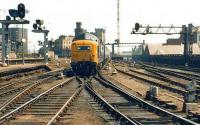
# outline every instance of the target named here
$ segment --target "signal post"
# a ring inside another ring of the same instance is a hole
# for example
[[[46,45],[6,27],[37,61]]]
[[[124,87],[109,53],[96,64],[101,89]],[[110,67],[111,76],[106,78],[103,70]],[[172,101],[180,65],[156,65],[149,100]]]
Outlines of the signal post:
[[[25,17],[25,8],[24,4],[20,3],[22,4],[20,4],[16,7],[19,9],[9,9],[9,12],[10,16],[6,16],[6,20],[0,20],[0,22],[2,25],[2,62],[5,67],[7,65],[6,60],[7,58],[8,60],[9,49],[10,51],[8,41],[8,35],[9,25],[12,24],[29,24],[29,21],[27,20],[22,19]],[[13,17],[13,20],[11,20],[11,17]],[[17,20],[16,19],[16,18],[21,18]]]
[[[182,34],[183,36],[184,52],[184,60],[185,66],[189,66],[190,61],[190,57],[192,53],[192,45],[191,47],[193,37],[192,28],[195,27],[191,24],[188,24],[188,26],[184,25],[180,26],[172,26],[174,25],[168,26],[160,26],[162,25],[156,26],[152,26],[146,25],[148,26],[143,26],[138,23],[135,23],[135,26],[132,31],[131,34],[139,34],[143,35],[152,34],[162,34],[169,35],[178,34]],[[177,32],[175,29],[182,29],[182,31]],[[155,31],[151,30],[154,29]],[[175,30],[172,32],[170,31]],[[139,30],[142,29],[144,30]],[[168,31],[165,31],[166,30]]]
[[[37,22],[33,24],[34,31],[33,29],[32,32],[37,33],[43,33],[44,35],[44,45],[43,43],[44,51],[44,61],[47,66],[48,62],[48,40],[47,35],[48,37],[49,30],[44,30],[46,29],[42,28],[42,26],[44,23],[44,21],[43,20],[39,20],[39,19],[35,21]]]

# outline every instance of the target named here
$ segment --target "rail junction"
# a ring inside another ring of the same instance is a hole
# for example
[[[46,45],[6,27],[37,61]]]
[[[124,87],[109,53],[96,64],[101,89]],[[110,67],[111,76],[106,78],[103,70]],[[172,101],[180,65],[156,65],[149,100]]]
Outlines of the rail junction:
[[[152,46],[144,40],[141,42],[123,42],[120,38],[120,0],[117,0],[117,39],[110,43],[106,39],[105,35],[106,31],[104,28],[95,28],[94,33],[82,27],[82,22],[76,22],[76,26],[74,29],[74,35],[60,35],[58,39],[49,39],[48,35],[54,37],[50,29],[56,25],[51,23],[48,27],[49,21],[45,24],[43,19],[36,18],[33,25],[32,33],[43,34],[43,40],[37,40],[38,44],[41,48],[37,52],[34,43],[34,53],[28,53],[28,29],[22,27],[26,24],[27,25],[31,22],[24,17],[28,11],[23,3],[19,3],[16,8],[8,10],[9,15],[5,16],[0,22],[2,26],[0,30],[1,40],[0,47],[1,51],[0,55],[1,59],[0,66],[0,125],[196,125],[200,124],[200,70],[199,66],[200,58],[200,33],[199,26],[194,26],[191,24],[179,26],[160,26],[153,26],[136,23],[130,34],[150,35],[155,34],[169,35],[178,34],[181,36],[176,39],[167,39],[166,43],[157,44]],[[84,7],[80,12],[97,6],[86,7],[82,5],[79,7]],[[54,5],[52,11],[55,12],[64,7],[54,8]],[[10,28],[14,24],[23,26],[21,27]],[[88,18],[93,22],[96,18],[92,17]],[[131,51],[126,48],[131,46]],[[31,41],[39,38],[34,37]],[[13,30],[18,32],[12,34]],[[42,8],[43,12],[47,8]],[[65,12],[62,10],[61,16]],[[114,51],[117,47],[117,53]],[[100,9],[94,8],[95,11]],[[58,33],[63,30],[59,29]],[[88,12],[84,14],[90,15]],[[61,23],[60,19],[57,23]],[[126,46],[125,50],[122,46]],[[178,51],[170,51],[174,49]],[[58,16],[54,13],[52,15]]]
[[[49,125],[58,124],[82,124],[81,120],[86,120],[84,124],[104,124],[108,125],[111,124],[134,125],[149,124],[153,125],[158,124],[184,124],[193,125],[198,124],[199,120],[198,117],[191,117],[187,113],[178,111],[176,105],[164,102],[155,97],[147,97],[140,96],[122,84],[108,77],[111,77],[105,74],[106,70],[99,71],[98,75],[88,78],[83,78],[76,76],[71,77],[62,75],[64,68],[59,68],[51,71],[51,68],[43,66],[37,66],[35,67],[27,68],[19,70],[7,71],[1,73],[0,96],[0,123],[4,125],[9,124],[45,124]],[[163,91],[171,93],[182,101],[184,100],[184,96],[187,92],[186,87],[186,83],[189,78],[196,78],[197,82],[197,89],[198,87],[198,80],[197,73],[195,76],[191,71],[183,72],[178,70],[174,71],[171,69],[159,68],[159,73],[157,67],[153,68],[149,65],[140,63],[136,64],[140,68],[149,72],[137,71],[131,63],[123,62],[124,63],[115,62],[114,65],[119,74],[123,74],[138,80],[147,84],[159,87]],[[181,79],[185,78],[182,83],[177,81],[173,77],[176,77]],[[190,77],[186,77],[189,73]]]

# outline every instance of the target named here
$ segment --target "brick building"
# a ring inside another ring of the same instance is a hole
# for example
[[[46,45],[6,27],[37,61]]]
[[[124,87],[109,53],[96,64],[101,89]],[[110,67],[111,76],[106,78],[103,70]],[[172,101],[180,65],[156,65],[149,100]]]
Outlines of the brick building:
[[[59,37],[59,38],[55,40],[55,46],[54,50],[55,54],[59,56],[60,57],[69,57],[71,53],[71,44],[74,38],[74,36],[68,36],[62,35],[60,36]]]

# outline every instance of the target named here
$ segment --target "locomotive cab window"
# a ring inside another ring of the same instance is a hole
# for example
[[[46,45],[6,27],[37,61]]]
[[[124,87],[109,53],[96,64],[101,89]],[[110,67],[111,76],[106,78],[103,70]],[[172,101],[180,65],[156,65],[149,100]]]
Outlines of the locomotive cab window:
[[[86,51],[91,49],[91,47],[89,46],[79,46],[78,45],[77,50],[82,51]]]

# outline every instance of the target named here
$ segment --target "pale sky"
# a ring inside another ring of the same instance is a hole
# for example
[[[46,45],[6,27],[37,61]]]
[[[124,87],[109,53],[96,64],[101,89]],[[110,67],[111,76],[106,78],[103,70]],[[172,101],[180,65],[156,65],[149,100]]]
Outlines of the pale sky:
[[[29,49],[33,50],[33,45],[36,44],[38,40],[43,40],[42,35],[35,34],[31,32],[32,28],[32,24],[34,23],[35,19],[42,19],[45,21],[45,25],[48,30],[50,30],[49,39],[53,38],[56,39],[60,35],[74,35],[75,22],[79,21],[83,23],[83,27],[89,31],[94,31],[94,28],[106,28],[106,42],[112,43],[116,38],[116,26],[117,0],[0,0],[0,9],[5,10],[7,14],[9,8],[15,9],[19,3],[24,3],[26,7],[30,12],[25,18],[30,20],[30,24],[26,26],[29,30]],[[200,16],[199,12],[200,8],[200,4],[199,0],[120,0],[120,21],[121,42],[140,42],[144,40],[148,43],[154,43],[165,42],[167,37],[174,38],[178,36],[162,36],[158,35],[138,36],[130,34],[131,30],[136,22],[138,22],[142,24],[157,25],[161,24],[166,25],[174,25],[181,26],[184,24],[193,23],[193,25],[200,25]],[[0,19],[4,18],[3,17],[2,12],[0,12]]]

